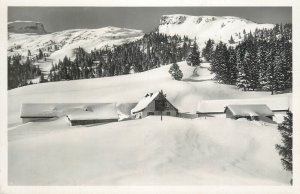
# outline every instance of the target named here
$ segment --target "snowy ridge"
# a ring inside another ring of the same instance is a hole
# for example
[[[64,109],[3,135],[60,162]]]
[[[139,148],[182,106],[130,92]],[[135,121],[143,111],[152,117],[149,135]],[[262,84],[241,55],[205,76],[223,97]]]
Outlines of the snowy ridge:
[[[194,16],[178,14],[172,15],[163,15],[160,20],[159,31],[161,33],[172,35],[187,36],[192,39],[197,38],[197,43],[199,44],[200,48],[204,48],[205,43],[209,38],[214,40],[216,42],[222,41],[226,43],[229,41],[231,36],[232,36],[235,42],[241,41],[243,37],[243,31],[245,30],[247,33],[256,29],[271,28],[275,26],[272,24],[259,24],[249,20],[243,18],[231,16]]]

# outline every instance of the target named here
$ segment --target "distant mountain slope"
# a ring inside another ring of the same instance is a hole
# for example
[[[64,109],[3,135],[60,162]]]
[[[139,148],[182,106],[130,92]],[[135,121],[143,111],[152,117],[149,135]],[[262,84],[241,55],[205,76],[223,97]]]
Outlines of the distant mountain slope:
[[[275,27],[273,24],[259,24],[246,19],[230,16],[221,16],[223,17],[215,16],[193,16],[187,15],[175,14],[173,15],[163,15],[160,20],[159,32],[169,35],[174,35],[187,36],[192,39],[197,38],[197,41],[200,47],[203,47],[205,43],[209,38],[214,40],[217,42],[222,41],[226,43],[230,40],[231,36],[232,36],[235,42],[242,40],[243,36],[243,31],[248,32],[254,32],[256,28],[259,29],[267,28],[267,29]]]
[[[8,22],[8,32],[13,33],[22,33],[20,34],[27,33],[41,34],[45,34],[47,33],[45,29],[43,24],[39,22],[27,21],[16,21],[12,22]]]
[[[134,30],[130,29],[113,27],[112,26],[96,29],[78,29],[68,30],[46,34],[31,34],[9,33],[8,44],[8,55],[20,54],[26,57],[29,49],[32,55],[38,54],[39,48],[50,55],[50,59],[56,61],[64,58],[62,57],[67,56],[72,59],[74,56],[73,49],[80,47],[84,49],[88,52],[95,48],[98,49],[106,46],[110,46],[117,45],[125,43],[139,39],[143,36],[143,32],[139,30]]]

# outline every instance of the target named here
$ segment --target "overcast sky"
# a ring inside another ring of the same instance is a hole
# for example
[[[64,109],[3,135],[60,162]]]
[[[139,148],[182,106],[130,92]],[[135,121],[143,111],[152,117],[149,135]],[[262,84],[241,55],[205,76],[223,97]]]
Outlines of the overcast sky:
[[[246,18],[259,23],[292,23],[292,9],[289,7],[141,7],[71,7],[8,7],[8,21],[23,20],[38,21],[44,24],[46,31],[51,32],[59,31],[68,29],[83,28],[99,28],[107,26],[123,27],[127,28],[138,29],[148,32],[152,30],[159,25],[160,16],[166,14],[185,14],[194,15],[235,16]]]

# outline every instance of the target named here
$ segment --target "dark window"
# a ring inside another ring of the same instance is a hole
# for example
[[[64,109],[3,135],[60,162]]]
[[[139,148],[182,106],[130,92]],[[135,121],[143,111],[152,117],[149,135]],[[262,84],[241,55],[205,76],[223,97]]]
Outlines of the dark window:
[[[147,116],[152,115],[154,115],[154,112],[147,112]]]
[[[166,115],[170,115],[170,112],[167,112]]]
[[[169,104],[166,100],[165,104],[165,108],[170,108]]]
[[[166,101],[163,99],[161,100],[155,100],[155,110],[158,111],[163,111],[165,109],[166,105]]]

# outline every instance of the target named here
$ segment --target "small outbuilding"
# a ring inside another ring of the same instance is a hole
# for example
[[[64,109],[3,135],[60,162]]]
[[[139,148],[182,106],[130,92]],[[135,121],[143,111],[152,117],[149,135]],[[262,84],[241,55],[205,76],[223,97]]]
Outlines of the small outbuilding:
[[[236,99],[214,100],[203,100],[198,103],[197,110],[198,117],[221,117],[225,118],[226,116],[224,111],[227,106],[232,105],[260,105],[264,104],[264,105],[268,106],[268,108],[272,110],[273,113],[278,114],[285,114],[287,110],[291,109],[290,101],[288,97],[275,97],[271,98],[263,98],[241,99]]]
[[[272,111],[267,105],[263,104],[249,104],[247,105],[230,105],[226,106],[224,111],[226,115],[226,118],[237,119],[241,118],[245,118],[249,120],[261,120],[261,118],[268,118],[272,120],[273,120],[274,113]]]
[[[148,93],[144,95],[144,96],[131,111],[132,116],[135,118],[143,118],[152,115],[164,115],[177,117],[178,115],[178,110],[175,106],[170,103],[162,92],[158,92],[154,93]],[[162,104],[164,106],[164,110],[162,112],[161,109]]]

